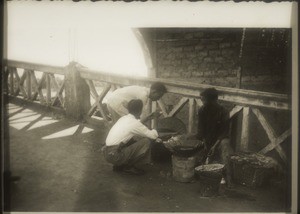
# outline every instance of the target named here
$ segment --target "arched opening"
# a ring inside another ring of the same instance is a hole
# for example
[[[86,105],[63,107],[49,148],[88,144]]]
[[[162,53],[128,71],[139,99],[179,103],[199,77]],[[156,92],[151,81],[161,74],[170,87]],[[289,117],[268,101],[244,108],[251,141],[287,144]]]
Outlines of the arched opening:
[[[91,69],[113,73],[132,76],[147,76],[149,63],[145,57],[144,59],[144,54],[145,50],[141,46],[140,42],[142,38],[136,37],[136,32],[129,28],[105,28],[103,29],[78,29],[76,37],[77,42],[75,51],[76,55],[75,60],[81,64]]]

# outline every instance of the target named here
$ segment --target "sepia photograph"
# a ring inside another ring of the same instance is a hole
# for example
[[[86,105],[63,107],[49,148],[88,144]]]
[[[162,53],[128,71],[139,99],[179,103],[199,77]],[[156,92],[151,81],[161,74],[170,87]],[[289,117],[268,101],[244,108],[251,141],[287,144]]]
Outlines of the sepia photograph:
[[[36,1],[4,1],[2,87],[2,117],[1,142],[2,148],[3,210],[8,213],[30,212],[136,212],[253,213],[297,213],[298,137],[298,15],[296,2],[220,2],[206,1],[192,2],[152,1],[148,2]]]

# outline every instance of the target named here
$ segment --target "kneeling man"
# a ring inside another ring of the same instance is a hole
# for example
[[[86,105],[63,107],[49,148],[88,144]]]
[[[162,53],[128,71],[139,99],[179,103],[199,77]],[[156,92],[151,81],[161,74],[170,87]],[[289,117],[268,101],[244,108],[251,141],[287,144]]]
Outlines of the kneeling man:
[[[104,156],[107,161],[113,165],[113,170],[115,171],[124,172],[132,174],[142,174],[145,172],[135,166],[138,164],[143,164],[150,163],[151,160],[150,147],[151,140],[155,140],[160,141],[157,131],[148,129],[140,120],[140,116],[142,112],[143,106],[143,102],[138,99],[134,99],[129,102],[127,107],[129,114],[122,117],[116,122],[109,132],[106,140],[106,144],[103,149]]]

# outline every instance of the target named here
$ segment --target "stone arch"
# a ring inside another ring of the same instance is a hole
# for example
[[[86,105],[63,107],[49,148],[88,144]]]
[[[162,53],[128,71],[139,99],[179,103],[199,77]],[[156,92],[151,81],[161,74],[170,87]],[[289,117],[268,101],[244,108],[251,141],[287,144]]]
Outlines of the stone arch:
[[[144,33],[142,33],[141,29],[135,28],[133,29],[132,29],[134,34],[136,37],[142,49],[142,51],[144,55],[145,62],[147,69],[147,76],[150,77],[156,77],[156,71],[154,62],[153,57],[153,51],[151,51],[152,46],[149,46],[149,42],[145,37]]]

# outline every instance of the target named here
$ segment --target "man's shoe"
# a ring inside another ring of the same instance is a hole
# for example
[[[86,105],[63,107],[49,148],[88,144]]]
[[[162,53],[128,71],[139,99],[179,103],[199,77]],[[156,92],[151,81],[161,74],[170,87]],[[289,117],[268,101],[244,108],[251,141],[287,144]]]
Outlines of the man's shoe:
[[[134,166],[132,167],[139,172],[141,174],[145,174],[146,173],[145,170],[138,168]]]

